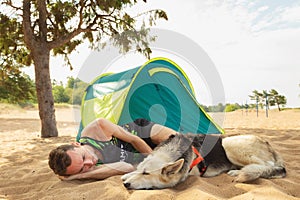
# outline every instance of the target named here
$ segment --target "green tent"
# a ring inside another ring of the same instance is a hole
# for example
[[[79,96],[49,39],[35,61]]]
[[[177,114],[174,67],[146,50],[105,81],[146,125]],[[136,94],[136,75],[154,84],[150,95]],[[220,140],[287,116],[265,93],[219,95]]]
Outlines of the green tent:
[[[97,118],[105,118],[115,123],[120,125],[131,122],[138,118],[144,118],[149,120],[166,126],[182,133],[199,133],[206,134],[214,133],[216,134],[224,132],[201,107],[195,98],[193,88],[190,81],[185,73],[177,64],[170,60],[165,58],[155,58],[150,60],[143,65],[120,73],[109,73],[103,74],[98,77],[88,86],[82,99],[81,112],[81,121],[77,139],[80,137],[81,132],[84,127]]]

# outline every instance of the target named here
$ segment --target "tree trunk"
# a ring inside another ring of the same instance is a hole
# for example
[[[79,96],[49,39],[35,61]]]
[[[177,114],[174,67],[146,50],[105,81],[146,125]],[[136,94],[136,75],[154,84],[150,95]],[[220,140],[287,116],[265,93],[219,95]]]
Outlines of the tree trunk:
[[[56,125],[55,111],[54,106],[54,99],[52,93],[52,87],[51,83],[49,66],[50,58],[50,52],[47,47],[43,47],[43,45],[37,47],[32,50],[35,69],[35,79],[36,87],[38,102],[39,114],[41,121],[41,137],[45,138],[48,137],[57,137],[58,133]]]
[[[278,107],[278,111],[281,111],[279,103],[276,101]]]
[[[39,114],[41,121],[41,137],[45,138],[48,137],[57,137],[58,133],[56,125],[55,111],[54,106],[54,99],[52,93],[52,88],[50,76],[50,71],[49,67],[50,59],[50,49],[48,45],[47,38],[47,25],[46,21],[47,19],[46,0],[41,0],[37,1],[37,4],[39,16],[38,24],[39,32],[36,36],[34,33],[34,28],[30,26],[32,25],[30,14],[31,16],[31,0],[23,0],[23,22],[24,40],[26,45],[30,51],[34,63],[35,71],[35,79],[38,102]]]

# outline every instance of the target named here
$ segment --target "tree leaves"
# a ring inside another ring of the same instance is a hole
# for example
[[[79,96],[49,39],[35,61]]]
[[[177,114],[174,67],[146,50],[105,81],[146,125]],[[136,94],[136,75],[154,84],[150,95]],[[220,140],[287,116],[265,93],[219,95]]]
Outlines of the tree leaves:
[[[281,109],[280,110],[280,105],[285,105],[287,102],[286,97],[282,95],[278,95],[280,94],[274,89],[272,89],[269,93],[269,104],[272,106],[277,105],[278,107],[279,112]]]
[[[29,101],[32,102],[36,102],[35,87],[34,83],[29,77],[29,76],[17,70],[13,69],[12,70],[6,71],[2,71],[0,75],[0,101],[10,103],[25,103]]]
[[[161,10],[152,10],[139,14],[134,17],[126,12],[126,7],[131,7],[138,3],[136,0],[74,0],[70,1],[60,0],[47,0],[46,3],[47,18],[46,22],[47,38],[47,42],[52,44],[56,43],[53,47],[53,55],[62,55],[66,57],[71,53],[86,39],[91,44],[90,48],[100,48],[103,38],[112,37],[116,46],[120,47],[120,52],[124,53],[132,49],[143,54],[147,57],[151,54],[151,50],[148,45],[154,38],[146,37],[148,27],[155,25],[157,19],[168,19],[167,14]],[[19,55],[12,58],[15,61],[24,65],[28,65],[32,64],[30,55],[24,44],[23,37],[21,18],[12,18],[1,13],[0,22],[0,45],[2,53]],[[38,38],[41,28],[39,24],[39,13],[37,1],[31,1],[31,29],[34,30],[35,38]],[[15,7],[12,2],[7,0],[5,3],[15,9]],[[142,27],[136,27],[136,21],[142,21]],[[65,64],[69,64],[68,58]],[[145,18],[141,18],[143,15]],[[120,41],[115,40],[120,39]]]
[[[275,89],[271,89],[269,92],[265,90],[261,91],[263,92],[259,92],[256,90],[252,91],[253,95],[249,95],[249,96],[251,100],[256,100],[258,104],[262,107],[265,105],[266,107],[266,103],[270,105],[271,106],[273,106],[277,105],[279,111],[281,110],[280,107],[281,104],[282,106],[286,105],[287,101],[285,96],[279,94]]]

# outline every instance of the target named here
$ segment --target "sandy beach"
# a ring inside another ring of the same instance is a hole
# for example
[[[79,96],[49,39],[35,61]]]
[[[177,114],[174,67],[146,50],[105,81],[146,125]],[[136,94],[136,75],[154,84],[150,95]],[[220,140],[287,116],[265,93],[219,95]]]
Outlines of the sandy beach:
[[[268,112],[270,117],[266,118],[264,112],[260,112],[258,118],[254,111],[250,112],[240,111],[225,114],[225,119],[222,125],[228,135],[235,134],[254,134],[262,137],[269,141],[272,145],[282,156],[286,163],[287,177],[282,179],[260,179],[247,184],[235,183],[232,178],[226,174],[211,178],[204,178],[191,176],[184,182],[170,189],[154,190],[126,190],[119,176],[112,177],[101,181],[60,181],[48,167],[48,155],[50,150],[60,144],[74,142],[77,132],[78,123],[73,115],[79,111],[69,108],[56,108],[57,125],[60,137],[44,139],[40,138],[40,122],[37,109],[19,109],[1,108],[0,113],[0,138],[1,142],[0,155],[0,199],[101,199],[160,200],[169,200],[229,199],[233,200],[268,199],[300,199],[300,110],[296,109],[279,112],[275,110]]]

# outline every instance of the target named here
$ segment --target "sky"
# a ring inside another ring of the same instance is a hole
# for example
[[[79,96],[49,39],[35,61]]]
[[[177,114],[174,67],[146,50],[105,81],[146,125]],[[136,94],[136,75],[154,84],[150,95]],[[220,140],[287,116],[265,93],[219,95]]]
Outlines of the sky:
[[[159,20],[155,27],[172,31],[181,34],[190,39],[202,48],[213,63],[221,79],[224,88],[225,98],[225,103],[255,103],[249,97],[254,89],[259,91],[275,89],[287,98],[287,107],[300,107],[300,61],[300,0],[256,0],[252,1],[238,0],[229,0],[225,1],[215,0],[189,0],[185,1],[175,0],[148,0],[146,4],[144,3],[129,9],[129,12],[141,12],[157,8],[162,9],[168,14],[169,21]],[[71,54],[71,61],[75,67],[71,72],[68,67],[63,66],[63,58],[51,58],[51,78],[60,81],[65,82],[68,76],[80,76],[80,71],[90,53],[84,44],[79,48],[77,53]],[[135,67],[141,65],[146,59],[131,52],[126,55],[116,58],[106,67],[108,72],[120,66],[131,66]],[[204,85],[192,79],[198,101],[202,104],[209,104],[213,102],[209,96],[202,94],[209,93],[202,89],[211,87],[204,81]],[[153,56],[168,56],[180,63],[189,61],[182,56],[161,50],[155,50]],[[191,70],[183,68],[189,72]]]

